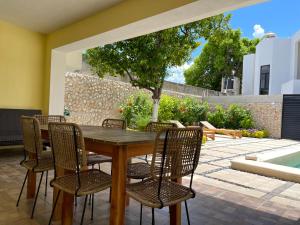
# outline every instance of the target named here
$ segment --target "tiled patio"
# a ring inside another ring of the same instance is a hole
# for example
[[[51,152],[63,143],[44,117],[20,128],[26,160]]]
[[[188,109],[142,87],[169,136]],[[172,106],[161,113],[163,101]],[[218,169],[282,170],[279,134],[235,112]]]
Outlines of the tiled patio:
[[[271,225],[300,224],[300,184],[297,184],[230,169],[230,160],[249,154],[280,150],[287,148],[300,148],[300,142],[287,140],[257,139],[243,138],[240,140],[235,140],[227,138],[217,138],[217,141],[210,141],[202,148],[201,162],[196,172],[194,183],[194,187],[197,192],[196,199],[189,201],[190,209],[191,221],[193,225],[203,224],[208,225]],[[44,186],[41,187],[40,197],[37,204],[37,208],[34,221],[29,219],[30,212],[33,200],[25,200],[25,193],[21,201],[20,206],[17,210],[15,205],[22,181],[25,175],[24,169],[17,165],[22,158],[22,153],[16,150],[12,151],[0,151],[0,225],[43,225],[48,223],[49,216],[51,208],[52,195],[50,187],[46,198],[43,194]],[[86,219],[85,224],[99,224],[104,225],[109,224],[109,214],[108,191],[97,195],[94,221],[89,220],[89,209],[86,213]],[[132,225],[139,224],[139,208],[136,202],[132,201],[126,212],[126,225]],[[168,208],[161,210],[156,210],[156,221],[158,225],[168,224]],[[144,224],[150,224],[151,214],[149,208],[144,211]],[[82,209],[80,205],[75,210],[77,210],[75,222],[78,222]],[[182,222],[187,225],[184,212],[183,212]],[[188,178],[184,180],[188,182]]]

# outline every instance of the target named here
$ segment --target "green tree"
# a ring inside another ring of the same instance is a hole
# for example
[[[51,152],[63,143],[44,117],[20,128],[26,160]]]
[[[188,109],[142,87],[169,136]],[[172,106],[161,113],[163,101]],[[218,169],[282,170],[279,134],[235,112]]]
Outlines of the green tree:
[[[103,77],[105,74],[125,76],[128,76],[132,85],[137,87],[146,89],[152,92],[152,98],[154,103],[153,107],[152,120],[157,122],[158,111],[158,107],[164,81],[168,74],[169,68],[181,65],[190,60],[191,52],[200,45],[199,38],[207,39],[216,31],[227,29],[230,16],[219,15],[196,22],[160,31],[131,39],[114,43],[88,50],[85,55],[85,59],[92,69],[99,77]]]
[[[228,77],[233,75],[242,78],[243,56],[250,53],[255,53],[256,46],[259,42],[259,39],[255,39],[251,40],[247,38],[241,38],[241,30],[226,29],[216,31],[211,37],[208,38],[207,42],[204,46],[200,55],[194,60],[194,64],[188,69],[184,73],[186,83],[192,85],[215,90],[220,90],[222,77]]]

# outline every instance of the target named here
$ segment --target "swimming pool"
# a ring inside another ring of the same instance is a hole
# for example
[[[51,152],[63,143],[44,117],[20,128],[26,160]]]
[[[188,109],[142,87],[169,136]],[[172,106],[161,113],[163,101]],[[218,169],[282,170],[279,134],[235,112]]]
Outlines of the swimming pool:
[[[293,152],[286,155],[283,155],[276,158],[273,158],[269,160],[264,160],[267,162],[269,162],[275,164],[285,166],[296,168],[300,168],[300,150],[299,152],[297,151],[298,152]]]
[[[250,156],[246,156],[245,159],[237,159],[231,161],[231,168],[234,169],[254,173],[261,175],[272,177],[288,181],[296,182],[300,183],[300,149],[291,149],[287,150],[275,152],[271,152],[267,154],[254,155]]]

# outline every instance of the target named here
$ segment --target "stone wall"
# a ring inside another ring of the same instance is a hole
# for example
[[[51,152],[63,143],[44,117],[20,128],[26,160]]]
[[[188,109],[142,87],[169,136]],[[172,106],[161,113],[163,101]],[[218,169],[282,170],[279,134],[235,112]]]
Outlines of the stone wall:
[[[65,105],[71,114],[69,120],[80,124],[97,125],[101,125],[103,119],[108,118],[120,118],[120,114],[118,110],[121,103],[125,101],[129,96],[138,92],[151,93],[148,91],[142,90],[131,86],[131,84],[123,81],[118,78],[113,78],[109,77],[102,79],[92,75],[85,75],[77,73],[67,73],[65,81]],[[270,136],[276,138],[281,138],[281,132],[282,98],[282,96],[206,96],[209,95],[218,95],[220,93],[200,88],[166,82],[162,93],[181,98],[187,97],[193,97],[197,99],[206,101],[211,105],[221,104],[225,107],[231,104],[240,104],[251,111],[257,127],[266,129],[270,132]]]
[[[203,100],[208,102],[210,105],[214,105],[218,104],[222,105],[226,107],[231,104],[237,104],[241,105],[250,110],[256,124],[257,128],[265,129],[269,131],[271,137],[277,138],[281,138],[281,129],[282,103],[283,99],[282,95],[274,96],[217,96],[219,97],[213,96],[205,97]]]
[[[124,82],[119,79],[111,78],[111,77],[100,79],[96,76],[90,75],[85,75],[77,73],[66,73],[65,86],[65,106],[70,112],[70,116],[69,120],[79,124],[96,125],[101,125],[104,118],[119,118],[120,114],[118,110],[120,104],[126,100],[129,96],[138,92],[142,92],[150,94],[150,92],[133,87],[128,82]],[[166,86],[163,90],[163,94],[166,94],[182,98],[189,96],[197,99],[202,100],[201,94],[195,95],[197,88],[195,88],[191,91],[186,93],[184,91],[184,86],[175,84],[168,82]],[[206,89],[199,88],[199,93],[203,93]],[[207,91],[205,93],[216,93]],[[182,92],[178,92],[179,89]]]

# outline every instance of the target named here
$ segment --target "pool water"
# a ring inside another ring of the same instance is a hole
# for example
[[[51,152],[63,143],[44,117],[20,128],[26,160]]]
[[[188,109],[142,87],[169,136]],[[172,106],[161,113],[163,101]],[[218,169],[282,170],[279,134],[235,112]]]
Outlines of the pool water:
[[[286,166],[295,168],[299,168],[300,170],[300,152],[296,152],[296,153],[286,155],[276,158],[267,161],[274,164]]]

